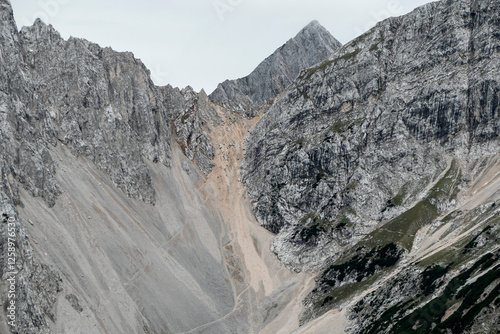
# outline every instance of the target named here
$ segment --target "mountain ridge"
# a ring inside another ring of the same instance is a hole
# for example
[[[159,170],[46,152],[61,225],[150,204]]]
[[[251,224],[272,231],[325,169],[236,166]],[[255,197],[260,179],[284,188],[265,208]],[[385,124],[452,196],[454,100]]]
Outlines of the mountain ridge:
[[[231,101],[236,102],[240,101],[247,102],[251,105],[262,105],[268,100],[275,97],[286,89],[291,82],[295,79],[301,69],[314,65],[327,57],[341,46],[341,43],[336,40],[318,21],[313,21],[306,26],[293,38],[289,40],[263,61],[248,76],[234,80],[227,80],[222,83],[209,95],[210,99],[220,102],[227,101]]]
[[[293,271],[322,271],[316,279],[316,286],[304,302],[306,309],[302,319],[302,324],[326,313],[347,308],[353,332],[391,333],[414,327],[419,332],[429,331],[435,326],[445,331],[457,326],[438,317],[409,325],[407,315],[419,316],[419,307],[426,310],[433,305],[421,287],[433,265],[443,273],[453,267],[454,272],[441,280],[443,287],[458,280],[457,275],[483,275],[470,265],[482,255],[492,257],[489,275],[496,273],[498,261],[498,237],[486,237],[477,249],[466,243],[491,227],[498,235],[498,172],[488,180],[477,177],[488,170],[496,170],[500,146],[499,84],[495,76],[499,63],[498,17],[500,13],[497,1],[437,1],[419,8],[407,15],[382,21],[373,29],[344,46],[327,60],[302,72],[290,89],[279,98],[251,131],[242,171],[243,179],[248,188],[257,220],[277,235],[271,249]],[[426,237],[442,250],[425,266],[417,265],[431,248]],[[477,182],[491,183],[492,189],[480,195],[472,190]],[[434,287],[435,293],[447,301],[461,295]],[[463,319],[463,330],[481,325],[472,318]],[[448,308],[451,301],[441,309],[457,318],[465,315]],[[475,305],[488,315],[495,305]],[[451,260],[449,246],[461,253]],[[498,288],[495,279],[485,283],[493,290]],[[377,294],[365,295],[363,289],[368,286]],[[473,205],[466,204],[469,197],[476,197]],[[499,318],[493,317],[488,320],[491,327]]]
[[[9,1],[2,0],[0,10],[0,192],[2,215],[0,253],[2,276],[0,289],[7,292],[7,240],[15,229],[16,243],[15,305],[16,327],[9,326],[6,310],[0,313],[0,331],[15,333],[174,333],[192,331],[219,333],[259,331],[279,316],[275,305],[300,305],[293,291],[303,289],[301,276],[292,276],[276,259],[269,250],[271,236],[255,222],[244,199],[242,185],[234,189],[232,179],[239,178],[234,151],[236,138],[230,139],[247,122],[239,114],[212,103],[203,91],[198,93],[191,88],[156,87],[151,80],[149,70],[129,52],[116,52],[83,39],[71,38],[65,41],[53,27],[37,20],[33,26],[17,30]],[[232,123],[239,126],[217,142],[212,141],[214,134],[227,131]],[[298,326],[298,311],[293,310],[295,316],[288,326]],[[3,292],[1,298],[3,305],[11,301]],[[229,195],[221,185],[222,179],[231,190]],[[228,167],[228,151],[234,164]],[[257,274],[254,268],[264,268],[265,272]],[[287,294],[279,294],[286,286]]]

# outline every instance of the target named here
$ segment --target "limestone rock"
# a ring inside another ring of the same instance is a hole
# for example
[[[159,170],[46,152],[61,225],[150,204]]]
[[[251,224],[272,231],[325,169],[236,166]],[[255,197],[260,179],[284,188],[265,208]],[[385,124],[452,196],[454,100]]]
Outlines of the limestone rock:
[[[210,95],[211,99],[218,102],[231,101],[244,105],[242,109],[248,113],[251,109],[263,104],[270,99],[272,99],[285,90],[295,79],[300,71],[325,59],[340,47],[341,43],[336,40],[331,34],[316,21],[313,21],[303,29],[293,38],[288,41],[260,64],[257,67],[253,72],[246,77],[235,80],[228,80],[218,85],[217,89]]]

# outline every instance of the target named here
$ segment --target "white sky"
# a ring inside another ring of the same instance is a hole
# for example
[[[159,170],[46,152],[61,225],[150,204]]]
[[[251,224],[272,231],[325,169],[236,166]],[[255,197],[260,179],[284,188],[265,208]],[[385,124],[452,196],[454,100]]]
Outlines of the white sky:
[[[289,39],[293,37],[312,20],[316,19],[342,43],[346,43],[370,28],[377,22],[389,16],[398,16],[406,13],[421,5],[432,1],[425,0],[213,0],[11,0],[18,27],[32,24],[37,17],[54,26],[65,39],[71,36],[83,38],[99,44],[103,47],[109,46],[118,51],[132,51],[136,58],[140,58],[151,71],[153,79],[158,85],[169,84],[179,87],[191,86],[198,91],[203,88],[209,93],[214,90],[219,82],[246,76],[263,60]]]

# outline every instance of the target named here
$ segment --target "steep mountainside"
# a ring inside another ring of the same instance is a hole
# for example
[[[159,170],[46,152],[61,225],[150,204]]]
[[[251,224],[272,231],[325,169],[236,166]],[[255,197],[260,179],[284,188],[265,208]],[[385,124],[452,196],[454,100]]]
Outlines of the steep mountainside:
[[[352,306],[357,297],[361,301],[348,311],[353,331],[375,333],[408,331],[414,333],[451,329],[455,332],[473,324],[474,316],[481,312],[492,313],[498,303],[498,242],[500,214],[498,210],[499,191],[500,113],[499,107],[500,87],[497,74],[500,67],[500,2],[463,0],[430,3],[405,16],[383,21],[370,31],[344,46],[328,60],[301,73],[298,79],[269,110],[250,133],[243,168],[243,177],[253,203],[254,213],[261,224],[277,234],[272,249],[288,267],[296,271],[318,269],[323,271],[316,280],[317,286],[306,300],[305,321],[336,308]],[[438,296],[439,312],[424,320],[418,318],[420,313],[428,312],[430,295]],[[485,296],[468,295],[469,285],[455,293],[465,282],[480,281],[484,277],[480,290]],[[443,250],[429,260],[428,253]],[[370,287],[373,295],[361,291]],[[491,323],[498,321],[498,313]],[[461,318],[461,325],[453,322]]]
[[[0,333],[219,333],[273,331],[266,326],[295,329],[299,326],[300,299],[305,297],[311,286],[301,284],[306,277],[290,274],[269,251],[272,235],[254,221],[241,182],[235,188],[233,180],[238,179],[243,137],[254,123],[213,104],[203,91],[197,94],[190,88],[155,87],[144,64],[130,53],[119,53],[81,39],[63,40],[55,29],[39,20],[17,32],[10,3],[6,0],[0,0],[0,192],[2,216],[0,252],[2,312],[0,316]],[[11,301],[15,301],[15,326],[10,326],[7,307]],[[279,309],[287,309],[291,319],[280,317]],[[15,287],[15,297],[8,297],[10,286]],[[15,250],[14,265],[11,248]]]
[[[341,45],[329,32],[316,21],[313,21],[265,60],[250,74],[246,77],[235,80],[227,80],[218,85],[217,89],[209,96],[212,100],[220,102],[228,101],[244,103],[246,107],[252,109],[252,105],[257,106],[261,105],[280,94],[294,81],[301,70],[309,67],[325,59],[338,49]]]
[[[457,179],[454,185],[457,190],[467,186],[466,181],[477,173],[477,162],[499,153],[500,116],[498,108],[499,86],[495,69],[500,66],[497,2],[445,1],[424,6],[407,16],[387,20],[335,53],[331,59],[303,72],[285,96],[277,101],[252,131],[248,139],[248,148],[243,168],[245,182],[255,203],[254,210],[259,221],[273,232],[281,232],[275,245],[279,255],[281,243],[287,243],[282,250],[290,257],[290,249],[299,246],[297,257],[286,260],[287,264],[300,266],[300,258],[307,256],[308,244],[323,244],[332,226],[321,226],[322,220],[326,223],[344,219],[346,224],[335,232],[342,243],[349,235],[356,240],[382,222],[398,216],[423,198],[429,185],[455,160],[451,167],[451,176]],[[438,211],[448,211],[456,205],[454,199],[436,195],[431,205]],[[335,241],[324,250],[334,255],[344,246]],[[305,263],[310,267],[322,263],[324,257],[315,255]],[[303,230],[310,225],[318,226],[316,231]]]

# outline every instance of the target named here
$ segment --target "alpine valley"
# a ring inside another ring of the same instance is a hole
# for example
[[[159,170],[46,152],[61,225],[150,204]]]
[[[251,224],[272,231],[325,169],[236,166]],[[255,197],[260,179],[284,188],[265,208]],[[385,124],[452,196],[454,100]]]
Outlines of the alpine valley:
[[[222,82],[213,93],[153,85],[148,68],[130,53],[120,53],[80,38],[63,39],[53,27],[40,21],[18,31],[9,0],[0,0],[0,277],[0,333],[31,334],[146,333],[150,334],[227,333],[295,334],[380,333],[498,333],[500,318],[500,0],[443,0],[425,5],[404,16],[389,18],[344,46],[315,20],[268,57],[248,77]]]

